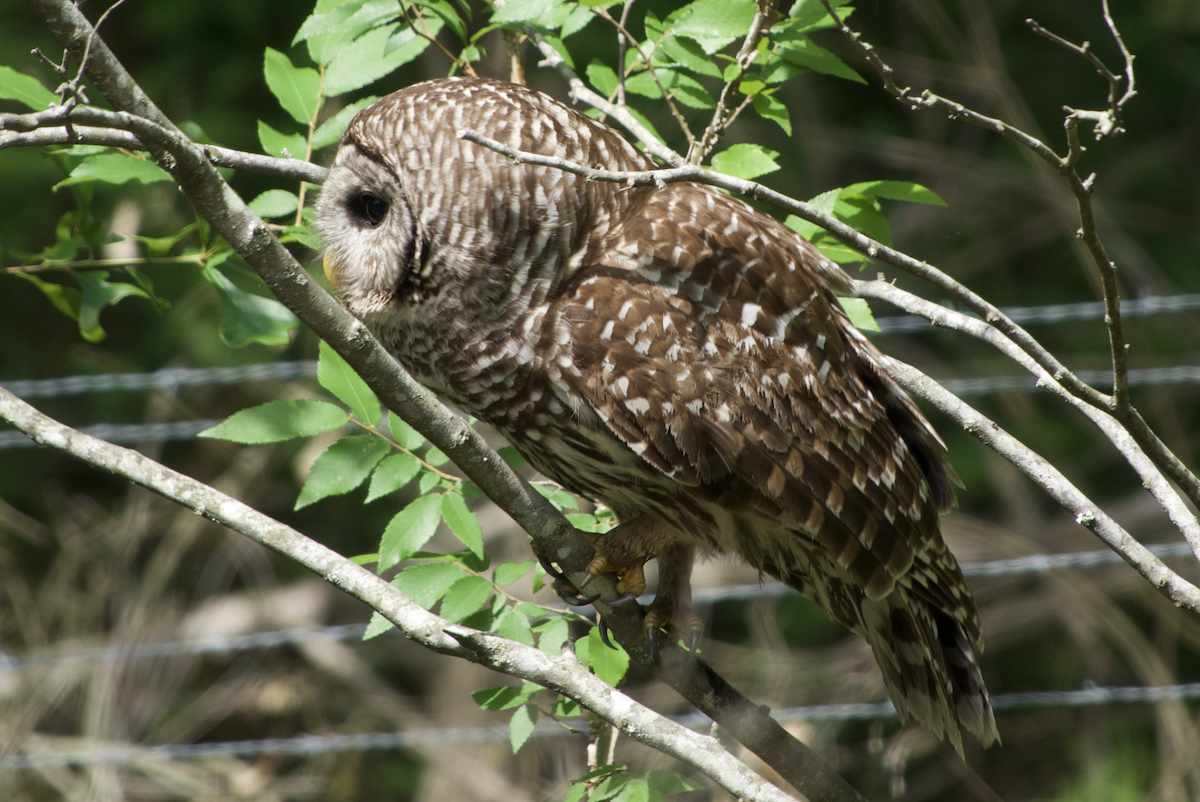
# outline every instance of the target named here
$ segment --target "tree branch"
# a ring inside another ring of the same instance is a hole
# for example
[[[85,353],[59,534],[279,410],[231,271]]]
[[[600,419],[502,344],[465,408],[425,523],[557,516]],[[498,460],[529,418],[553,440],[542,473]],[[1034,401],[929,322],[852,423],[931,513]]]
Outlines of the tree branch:
[[[357,320],[318,285],[223,180],[200,147],[186,138],[154,105],[98,36],[86,72],[122,117],[173,176],[196,209],[261,276],[278,299],[346,359],[384,403],[450,457],[463,472],[532,536],[537,551],[557,562],[578,583],[594,551],[553,506],[507,466],[472,427],[449,411],[414,381]],[[696,661],[664,660],[659,664],[650,664],[636,604],[606,609],[610,626],[627,650],[759,756],[801,792],[815,799],[861,800],[859,794],[761,709],[736,693],[705,666],[697,670]],[[64,46],[85,37],[91,26],[70,0],[29,0]],[[610,600],[618,596],[609,577],[599,577],[594,584]]]
[[[535,648],[449,622],[425,610],[380,577],[282,523],[209,486],[170,469],[133,450],[110,444],[58,423],[0,387],[0,418],[15,426],[40,445],[55,448],[144,487],[207,518],[240,533],[297,562],[380,612],[412,639],[437,653],[466,659],[502,673],[536,683],[568,697],[608,721],[630,737],[682,761],[707,775],[737,798],[791,802],[793,798],[765,780],[727,752],[714,738],[698,734],[652,711],[598,679],[569,654],[553,657]]]

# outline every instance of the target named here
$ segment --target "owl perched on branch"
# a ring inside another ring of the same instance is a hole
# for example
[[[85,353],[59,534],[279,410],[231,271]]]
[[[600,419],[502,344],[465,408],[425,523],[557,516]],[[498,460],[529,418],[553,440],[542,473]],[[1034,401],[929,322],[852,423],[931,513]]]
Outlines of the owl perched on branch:
[[[461,409],[497,427],[534,466],[566,487],[612,507],[621,524],[592,542],[598,551],[588,573],[613,572],[629,596],[644,590],[643,564],[660,557],[660,589],[647,617],[647,632],[691,630],[689,577],[693,554],[734,554],[805,595],[870,643],[901,719],[914,718],[961,750],[960,727],[990,744],[998,735],[974,653],[982,645],[977,610],[957,564],[939,534],[938,512],[952,506],[954,476],[931,425],[880,366],[877,351],[848,320],[836,298],[851,289],[846,275],[802,238],[772,218],[709,186],[687,183],[641,188],[595,182],[549,167],[521,164],[457,135],[468,128],[509,147],[614,171],[654,169],[654,163],[611,129],[535,91],[493,80],[447,79],[415,85],[390,95],[356,116],[343,138],[318,203],[327,272],[344,300],[417,379]]]

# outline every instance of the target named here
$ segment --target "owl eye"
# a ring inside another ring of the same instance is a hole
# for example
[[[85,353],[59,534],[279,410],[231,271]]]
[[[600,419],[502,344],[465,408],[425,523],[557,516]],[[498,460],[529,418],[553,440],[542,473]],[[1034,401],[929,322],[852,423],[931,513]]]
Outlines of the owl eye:
[[[372,228],[376,227],[382,222],[388,211],[389,205],[387,201],[372,192],[359,192],[350,196],[347,204],[350,214],[357,222]]]

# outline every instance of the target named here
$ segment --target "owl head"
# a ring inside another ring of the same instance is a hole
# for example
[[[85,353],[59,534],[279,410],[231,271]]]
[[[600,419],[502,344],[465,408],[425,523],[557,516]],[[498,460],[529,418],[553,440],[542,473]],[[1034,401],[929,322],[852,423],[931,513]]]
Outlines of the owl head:
[[[591,183],[557,169],[519,163],[457,136],[468,128],[516,149],[620,169],[645,169],[650,162],[612,130],[539,93],[513,84],[483,79],[445,79],[418,84],[389,95],[360,113],[350,124],[342,140],[317,204],[319,230],[325,242],[325,271],[351,311],[379,332],[418,333],[425,339],[448,326],[484,329],[510,326],[525,311],[540,304],[597,250],[630,198],[615,185]]]

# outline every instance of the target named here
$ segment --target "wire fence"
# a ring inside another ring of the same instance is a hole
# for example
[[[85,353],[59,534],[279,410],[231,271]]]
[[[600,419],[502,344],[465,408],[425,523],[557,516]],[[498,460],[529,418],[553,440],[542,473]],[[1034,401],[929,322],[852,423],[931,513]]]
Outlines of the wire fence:
[[[412,748],[435,744],[501,742],[509,741],[509,727],[502,725],[480,727],[431,729],[422,731],[305,735],[287,738],[184,744],[106,746],[83,750],[0,755],[0,770],[11,770],[108,764],[135,765],[144,763],[226,757],[251,757],[265,755],[309,756],[321,753]],[[1013,693],[991,696],[994,710],[1077,707],[1200,699],[1200,682],[1163,686],[1086,687],[1078,690]],[[785,708],[771,712],[777,721],[841,721],[895,718],[895,708],[887,701],[875,703],[830,704]],[[582,720],[541,721],[534,727],[531,737],[553,737],[586,731],[586,721]],[[699,730],[711,726],[711,719],[700,712],[672,718],[684,726]]]
[[[297,644],[320,639],[347,640],[360,638],[366,630],[366,624],[347,624],[320,627],[292,628],[229,636],[219,636],[158,642],[118,644],[100,647],[17,656],[0,651],[0,672],[94,662],[105,662],[235,652]],[[1119,555],[1109,549],[1082,552],[1032,555],[1009,559],[963,563],[961,567],[966,577],[993,577],[1024,574],[1037,574],[1072,568],[1085,568],[1121,562]],[[780,582],[742,584],[695,589],[692,600],[698,605],[785,595],[795,592]],[[1159,558],[1190,556],[1192,552],[1186,542],[1151,544],[1146,547]],[[649,595],[638,600],[647,605],[653,597]]]

